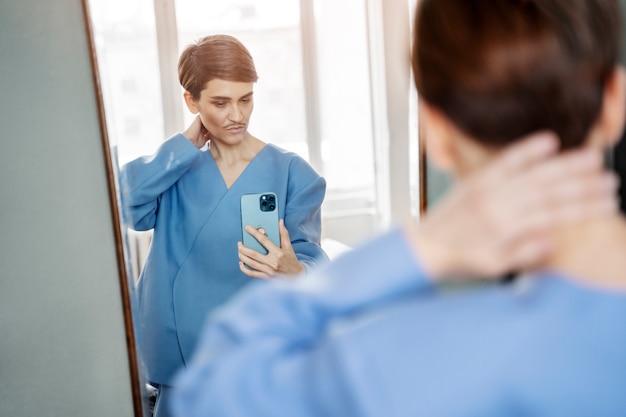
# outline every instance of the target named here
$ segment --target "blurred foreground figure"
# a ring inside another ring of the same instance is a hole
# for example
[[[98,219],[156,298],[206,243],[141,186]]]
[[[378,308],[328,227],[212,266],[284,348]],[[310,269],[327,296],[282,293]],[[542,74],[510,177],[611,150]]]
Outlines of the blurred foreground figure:
[[[602,150],[616,141],[622,133],[625,111],[625,75],[617,63],[620,36],[618,1],[612,0],[424,0],[418,5],[412,60],[429,155],[435,163],[457,175],[456,187],[417,224],[393,230],[350,252],[309,277],[249,288],[211,318],[189,369],[178,377],[174,407],[176,416],[394,417],[399,416],[626,416],[626,223],[616,210],[616,178],[602,171]],[[440,284],[450,278],[468,283],[475,278],[497,277],[512,271],[522,271],[512,284],[464,285],[455,290],[442,290]]]

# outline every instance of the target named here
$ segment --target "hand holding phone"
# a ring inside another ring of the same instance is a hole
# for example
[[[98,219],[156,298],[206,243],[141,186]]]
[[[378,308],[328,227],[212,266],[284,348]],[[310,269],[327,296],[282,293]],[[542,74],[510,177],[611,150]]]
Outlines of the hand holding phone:
[[[268,250],[254,237],[244,230],[247,225],[252,226],[265,235],[278,247],[280,247],[279,218],[278,211],[278,199],[276,194],[272,192],[263,192],[265,193],[248,194],[241,196],[242,241],[244,246],[255,250],[263,254],[267,254]]]
[[[289,234],[278,214],[278,198],[274,192],[257,193],[241,196],[242,241],[239,245],[240,269],[243,273],[251,277],[264,279],[277,275],[294,276],[304,271],[305,267],[299,260],[291,244]],[[265,248],[258,240],[265,241],[263,237],[259,236],[259,232],[266,236],[272,244],[266,243],[270,248]],[[250,233],[244,229],[249,226]]]

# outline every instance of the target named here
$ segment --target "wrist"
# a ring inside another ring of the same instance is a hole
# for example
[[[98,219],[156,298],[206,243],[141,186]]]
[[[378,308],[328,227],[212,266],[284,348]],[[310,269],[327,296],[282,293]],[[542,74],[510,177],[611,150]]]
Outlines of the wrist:
[[[303,264],[298,261],[296,265],[294,265],[293,271],[291,271],[290,275],[292,276],[296,276],[306,272],[306,269]]]
[[[194,135],[194,132],[187,130],[182,133],[196,148],[201,149],[204,145],[206,141],[205,140],[201,140],[201,138],[198,134]]]

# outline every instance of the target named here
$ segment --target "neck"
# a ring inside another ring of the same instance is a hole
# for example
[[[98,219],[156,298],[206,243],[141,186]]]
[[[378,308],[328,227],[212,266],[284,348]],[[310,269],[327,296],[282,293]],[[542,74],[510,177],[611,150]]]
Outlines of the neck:
[[[555,231],[556,245],[553,253],[542,267],[562,272],[571,277],[575,280],[590,286],[618,289],[626,292],[626,258],[624,254],[626,250],[626,221],[620,214],[613,214],[566,226]]]
[[[218,141],[211,141],[209,148],[212,155],[215,160],[230,165],[251,161],[265,144],[265,143],[248,133],[247,132],[245,138],[240,142],[234,144]]]

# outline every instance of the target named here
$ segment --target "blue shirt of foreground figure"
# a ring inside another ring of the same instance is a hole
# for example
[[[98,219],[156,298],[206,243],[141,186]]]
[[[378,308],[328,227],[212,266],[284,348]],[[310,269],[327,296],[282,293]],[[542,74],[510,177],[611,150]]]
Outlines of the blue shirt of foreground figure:
[[[179,376],[174,406],[175,416],[334,417],[467,416],[626,416],[626,295],[577,285],[556,273],[545,272],[513,284],[452,291],[437,291],[413,256],[401,232],[395,230],[347,254],[302,281],[249,288],[210,320],[190,368]]]

